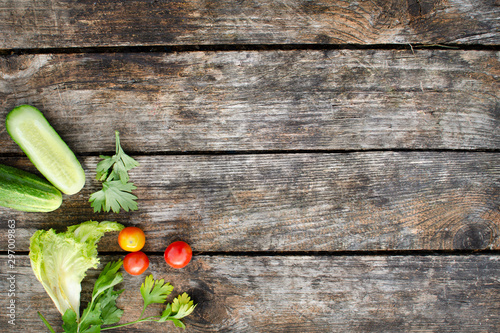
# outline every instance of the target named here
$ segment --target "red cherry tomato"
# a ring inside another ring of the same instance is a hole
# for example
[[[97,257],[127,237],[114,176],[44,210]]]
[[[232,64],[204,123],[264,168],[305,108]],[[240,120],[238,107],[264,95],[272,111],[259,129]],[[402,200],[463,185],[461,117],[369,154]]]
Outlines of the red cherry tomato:
[[[147,269],[149,265],[149,260],[146,254],[141,251],[133,252],[126,255],[123,261],[123,266],[126,272],[132,275],[139,275],[143,273]]]
[[[190,261],[192,257],[192,250],[190,246],[186,243],[182,241],[176,241],[169,245],[165,251],[164,256],[165,260],[167,264],[174,268],[182,268],[186,266]]]
[[[144,232],[140,229],[136,227],[126,227],[119,233],[118,238],[118,242],[121,248],[126,251],[133,252],[140,251],[145,244],[145,236]]]

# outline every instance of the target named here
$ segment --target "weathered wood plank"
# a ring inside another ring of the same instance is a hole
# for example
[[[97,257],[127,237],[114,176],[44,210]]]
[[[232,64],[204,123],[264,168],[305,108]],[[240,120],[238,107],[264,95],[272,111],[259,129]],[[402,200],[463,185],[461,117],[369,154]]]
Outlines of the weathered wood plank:
[[[355,149],[500,149],[500,52],[490,52],[437,50],[401,51],[368,51],[338,50],[333,51],[205,52],[137,54],[103,54],[33,55],[0,57],[0,120],[14,107],[25,102],[39,107],[60,134],[78,154],[110,151],[114,149],[114,129],[123,132],[124,143],[136,152],[266,150]],[[19,149],[0,126],[0,145],[3,153],[19,153]]]
[[[291,0],[276,1],[272,0],[245,1],[211,0],[181,1],[157,1],[143,0],[120,2],[108,0],[93,1],[47,0],[1,0],[0,5],[0,49],[25,48],[160,45],[251,44],[390,44],[427,43],[499,44],[500,8],[495,1],[482,0],[368,1],[343,1],[325,0],[321,1]]]
[[[126,289],[118,301],[118,306],[124,309],[127,319],[132,320],[139,317],[142,307],[139,287],[147,273],[171,282],[175,288],[172,296],[188,291],[198,305],[193,314],[185,320],[187,327],[186,332],[484,332],[497,332],[500,328],[500,291],[498,279],[500,272],[500,258],[494,255],[466,256],[329,256],[267,257],[196,256],[186,268],[179,270],[168,269],[161,256],[150,255],[151,266],[143,276],[133,277],[125,273],[121,287]],[[62,324],[59,313],[31,271],[28,257],[19,255],[16,262],[16,297],[9,298],[6,265],[0,266],[0,307],[5,310],[10,299],[16,300],[16,324],[14,328],[6,324],[6,317],[2,316],[1,332],[39,332],[46,331],[37,314],[39,310],[57,328]],[[119,329],[119,332],[175,332],[172,323],[161,325],[152,323]],[[90,290],[97,273],[92,270],[84,283],[83,300],[88,299]],[[151,316],[160,313],[161,306],[151,310]],[[106,256],[103,262],[119,258]],[[2,263],[7,259],[2,255]]]
[[[87,173],[87,184],[79,194],[65,198],[61,208],[51,213],[22,213],[4,208],[0,209],[0,227],[5,229],[7,220],[16,219],[19,236],[17,245],[19,250],[27,250],[30,235],[37,229],[54,227],[64,231],[66,226],[89,220],[116,220],[128,225],[137,225],[144,229],[147,235],[146,251],[163,251],[174,238],[186,239],[198,251],[328,251],[351,250],[492,249],[500,249],[500,168],[498,153],[422,152],[369,152],[345,154],[280,154],[193,156],[161,156],[137,157],[142,166],[132,170],[131,178],[138,188],[136,192],[140,209],[135,212],[115,214],[94,214],[88,202],[89,195],[100,188],[94,180],[97,157],[83,158],[83,166]],[[27,167],[30,163],[13,159],[0,159],[0,163]],[[102,250],[110,251],[119,250],[116,242],[103,242]],[[0,249],[7,250],[7,232],[0,232]]]

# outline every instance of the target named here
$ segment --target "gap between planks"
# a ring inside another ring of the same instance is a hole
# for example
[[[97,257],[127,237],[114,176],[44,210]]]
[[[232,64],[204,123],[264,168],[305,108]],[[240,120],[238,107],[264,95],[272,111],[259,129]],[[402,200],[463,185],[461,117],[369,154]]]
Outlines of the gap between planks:
[[[410,44],[369,44],[365,45],[359,44],[251,44],[199,45],[165,45],[143,46],[112,46],[90,47],[41,48],[28,48],[0,49],[0,56],[31,54],[69,54],[92,53],[155,53],[159,52],[170,53],[195,52],[252,51],[269,51],[322,50],[407,50],[414,51],[420,49],[437,50],[448,49],[468,51],[500,51],[500,45],[475,45],[453,44],[430,44],[412,43]]]
[[[305,256],[314,257],[351,257],[360,256],[379,257],[402,256],[436,257],[443,256],[483,256],[500,255],[500,250],[481,249],[483,250],[396,250],[346,251],[238,251],[234,252],[228,251],[193,251],[193,256],[201,256],[214,257],[218,256],[231,257],[301,257]],[[99,256],[118,256],[126,254],[128,252],[118,252],[100,251]],[[148,251],[143,252],[148,256],[161,255],[164,252]],[[29,255],[29,251],[17,251],[15,255],[25,256]],[[0,251],[0,256],[4,255],[8,255],[8,251]]]
[[[389,152],[399,152],[403,153],[408,152],[455,153],[489,153],[493,154],[500,153],[500,149],[490,149],[486,148],[474,149],[435,149],[413,148],[391,148],[385,149],[364,149],[324,150],[319,149],[311,150],[304,149],[290,150],[260,150],[210,151],[171,151],[149,152],[128,150],[127,154],[134,157],[163,156],[225,156],[248,155],[278,155],[301,154],[349,154],[366,153]],[[80,158],[91,157],[98,157],[102,155],[108,156],[114,155],[116,151],[107,151],[103,152],[83,152],[76,155]],[[0,153],[0,158],[12,158],[25,157],[24,153]]]

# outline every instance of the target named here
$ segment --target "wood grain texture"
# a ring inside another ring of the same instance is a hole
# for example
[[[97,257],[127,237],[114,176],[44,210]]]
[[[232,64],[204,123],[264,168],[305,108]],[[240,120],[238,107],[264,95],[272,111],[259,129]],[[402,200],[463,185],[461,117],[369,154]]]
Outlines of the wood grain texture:
[[[173,0],[144,0],[117,2],[110,0],[89,1],[49,0],[0,0],[0,49],[25,48],[117,46],[244,44],[394,44],[422,43],[499,44],[500,8],[491,0],[424,0],[420,1],[378,0],[348,1],[326,0],[321,1],[291,0],[276,1],[272,0],[239,1],[219,0],[197,0],[193,1]]]
[[[118,299],[118,306],[125,310],[124,316],[131,321],[140,315],[142,304],[139,288],[146,275],[151,273],[156,279],[163,278],[174,286],[173,296],[187,291],[198,305],[193,314],[184,320],[188,328],[184,332],[420,332],[497,332],[500,328],[500,292],[498,278],[500,271],[499,257],[492,255],[470,256],[328,256],[267,257],[196,256],[186,268],[179,270],[168,269],[161,256],[150,255],[151,265],[144,275],[135,278],[124,272],[124,281],[120,286],[126,290]],[[17,259],[16,288],[15,299],[17,303],[16,332],[41,332],[46,330],[35,312],[40,310],[52,325],[60,330],[61,316],[33,274],[27,257],[19,255]],[[115,332],[172,332],[177,331],[170,322],[162,325],[151,323],[120,329]],[[3,264],[0,268],[0,308],[5,309],[9,300],[6,268]],[[83,285],[82,299],[87,300],[98,272],[91,270]],[[152,307],[148,315],[160,314],[162,307]],[[13,332],[8,325],[0,325],[0,332]],[[105,256],[103,262],[119,259],[118,255],[113,257]]]
[[[485,51],[424,50],[412,51],[360,50],[338,50],[332,51],[201,52],[165,54],[161,53],[76,54],[62,55],[53,54],[0,57],[0,118],[5,119],[6,114],[15,106],[27,103],[39,107],[65,141],[77,154],[110,152],[114,150],[114,129],[120,130],[126,145],[135,152],[148,153],[175,151],[219,151],[409,149],[500,149],[500,53]],[[21,152],[1,126],[0,131],[0,145],[4,154]]]
[[[17,249],[27,251],[31,234],[37,229],[53,227],[64,231],[66,226],[89,220],[114,220],[129,225],[138,225],[147,233],[146,251],[163,251],[170,242],[178,238],[188,241],[196,251],[320,251],[365,250],[500,249],[500,167],[497,153],[419,152],[367,152],[344,154],[280,154],[192,156],[139,156],[140,167],[132,170],[131,179],[137,186],[139,211],[116,214],[94,214],[88,202],[89,195],[99,189],[95,176],[96,156],[82,159],[87,175],[87,184],[79,194],[64,198],[62,208],[50,213],[23,213],[4,208],[0,209],[1,228],[5,229],[7,220],[16,219],[18,234]],[[31,170],[27,160],[1,159],[0,163],[14,165]],[[101,250],[111,251],[119,250],[115,241],[103,243]],[[0,249],[6,251],[7,231],[0,233]]]

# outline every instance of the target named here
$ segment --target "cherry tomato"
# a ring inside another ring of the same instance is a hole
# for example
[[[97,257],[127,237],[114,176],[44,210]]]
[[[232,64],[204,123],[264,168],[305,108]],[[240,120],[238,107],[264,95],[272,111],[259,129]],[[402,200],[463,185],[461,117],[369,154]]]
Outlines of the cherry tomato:
[[[126,255],[123,261],[123,266],[126,272],[132,275],[139,275],[143,273],[147,269],[149,265],[149,260],[146,254],[141,251],[133,252]]]
[[[186,243],[182,241],[175,241],[166,248],[164,255],[164,257],[167,264],[174,268],[182,268],[186,266],[190,261],[192,257],[192,250],[190,246]]]
[[[136,227],[126,227],[119,233],[118,238],[118,242],[120,246],[123,250],[131,252],[135,252],[141,250],[145,243],[145,236],[144,232],[140,229]]]

